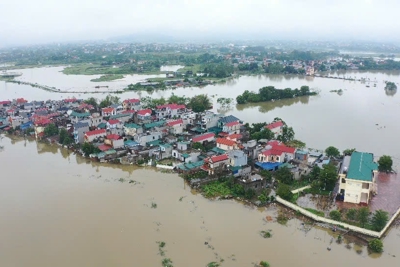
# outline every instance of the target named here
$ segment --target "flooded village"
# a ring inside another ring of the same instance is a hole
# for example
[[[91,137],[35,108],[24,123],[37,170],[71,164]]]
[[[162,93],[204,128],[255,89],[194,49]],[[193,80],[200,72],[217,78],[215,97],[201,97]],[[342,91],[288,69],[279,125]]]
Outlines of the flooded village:
[[[95,162],[128,165],[151,166],[166,172],[177,172],[193,187],[209,198],[227,199],[232,198],[239,199],[260,207],[280,204],[296,217],[309,218],[321,226],[341,233],[336,237],[343,239],[343,235],[356,236],[368,243],[369,238],[381,238],[399,214],[400,200],[396,192],[400,187],[400,183],[387,172],[378,173],[378,165],[372,153],[350,149],[341,153],[332,146],[323,151],[308,149],[294,138],[294,131],[282,119],[277,118],[273,121],[251,125],[232,115],[223,115],[207,110],[196,113],[183,104],[170,103],[148,108],[137,98],[126,99],[102,108],[94,103],[74,98],[60,100],[32,101],[19,98],[0,102],[0,130],[9,135],[35,139],[40,143],[58,144]],[[359,215],[361,210],[367,213],[364,220]],[[132,178],[129,183],[137,183]],[[273,220],[267,216],[267,221]]]

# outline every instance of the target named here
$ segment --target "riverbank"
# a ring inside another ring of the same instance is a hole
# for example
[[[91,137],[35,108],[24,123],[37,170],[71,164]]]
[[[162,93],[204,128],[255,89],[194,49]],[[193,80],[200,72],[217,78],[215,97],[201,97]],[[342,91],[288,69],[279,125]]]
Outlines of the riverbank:
[[[103,75],[98,78],[92,79],[89,81],[94,82],[100,82],[111,81],[121,79],[122,79],[125,77],[122,75],[113,74],[115,75],[110,74],[112,75]]]

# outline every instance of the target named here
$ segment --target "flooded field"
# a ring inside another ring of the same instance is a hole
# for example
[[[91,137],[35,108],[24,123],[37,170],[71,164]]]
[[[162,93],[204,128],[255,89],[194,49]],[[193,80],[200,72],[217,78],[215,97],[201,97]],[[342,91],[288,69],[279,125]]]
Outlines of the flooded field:
[[[165,258],[171,259],[175,267],[197,266],[203,267],[210,262],[221,262],[221,266],[253,267],[255,263],[265,259],[273,266],[350,266],[360,264],[364,266],[398,266],[400,262],[398,256],[399,229],[392,229],[384,240],[385,252],[381,255],[369,255],[366,248],[353,243],[338,244],[332,240],[334,233],[316,227],[310,228],[297,219],[289,220],[285,226],[275,222],[279,210],[273,206],[265,210],[248,207],[234,201],[211,201],[193,193],[177,175],[158,172],[150,169],[138,169],[132,166],[102,165],[88,161],[54,145],[47,145],[29,141],[3,138],[0,143],[4,148],[0,153],[1,170],[0,183],[0,227],[2,231],[0,242],[0,266],[30,266],[34,267],[59,266],[162,266],[161,261]],[[260,231],[269,231],[273,236],[266,239],[260,236]],[[158,242],[166,242],[165,248],[160,249]],[[271,215],[272,221],[268,222],[265,217]]]

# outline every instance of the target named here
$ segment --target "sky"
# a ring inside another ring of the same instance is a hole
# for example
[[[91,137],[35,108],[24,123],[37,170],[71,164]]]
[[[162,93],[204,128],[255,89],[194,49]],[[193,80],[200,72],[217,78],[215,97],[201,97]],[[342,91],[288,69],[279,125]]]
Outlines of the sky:
[[[56,42],[105,39],[117,36],[132,35],[139,33],[171,35],[185,39],[207,37],[239,39],[248,38],[263,40],[285,39],[290,40],[360,40],[383,41],[399,40],[400,26],[399,14],[400,8],[400,0],[239,0],[78,0],[1,0],[0,5],[0,46]]]

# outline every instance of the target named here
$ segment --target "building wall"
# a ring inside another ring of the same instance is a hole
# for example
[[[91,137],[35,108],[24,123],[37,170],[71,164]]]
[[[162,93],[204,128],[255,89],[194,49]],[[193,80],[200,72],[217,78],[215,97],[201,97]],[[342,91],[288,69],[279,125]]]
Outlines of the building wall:
[[[97,138],[101,137],[105,137],[106,135],[106,133],[102,134],[101,134],[86,136],[85,134],[85,141],[88,142],[93,142],[93,140],[95,140]]]
[[[217,147],[224,150],[233,150],[234,148],[233,146],[229,146],[224,144],[218,143],[217,142]]]
[[[75,143],[80,143],[81,145],[84,141],[85,132],[89,131],[89,127],[83,127],[75,129],[74,130]]]
[[[372,182],[359,181],[350,179],[345,179],[345,183],[342,182],[343,175],[340,175],[340,183],[339,190],[345,189],[344,202],[354,203],[359,204],[361,201],[361,197],[362,193],[366,193],[368,194],[368,198],[369,200],[369,195],[372,188]],[[363,184],[369,184],[369,188],[367,189],[363,189]]]

